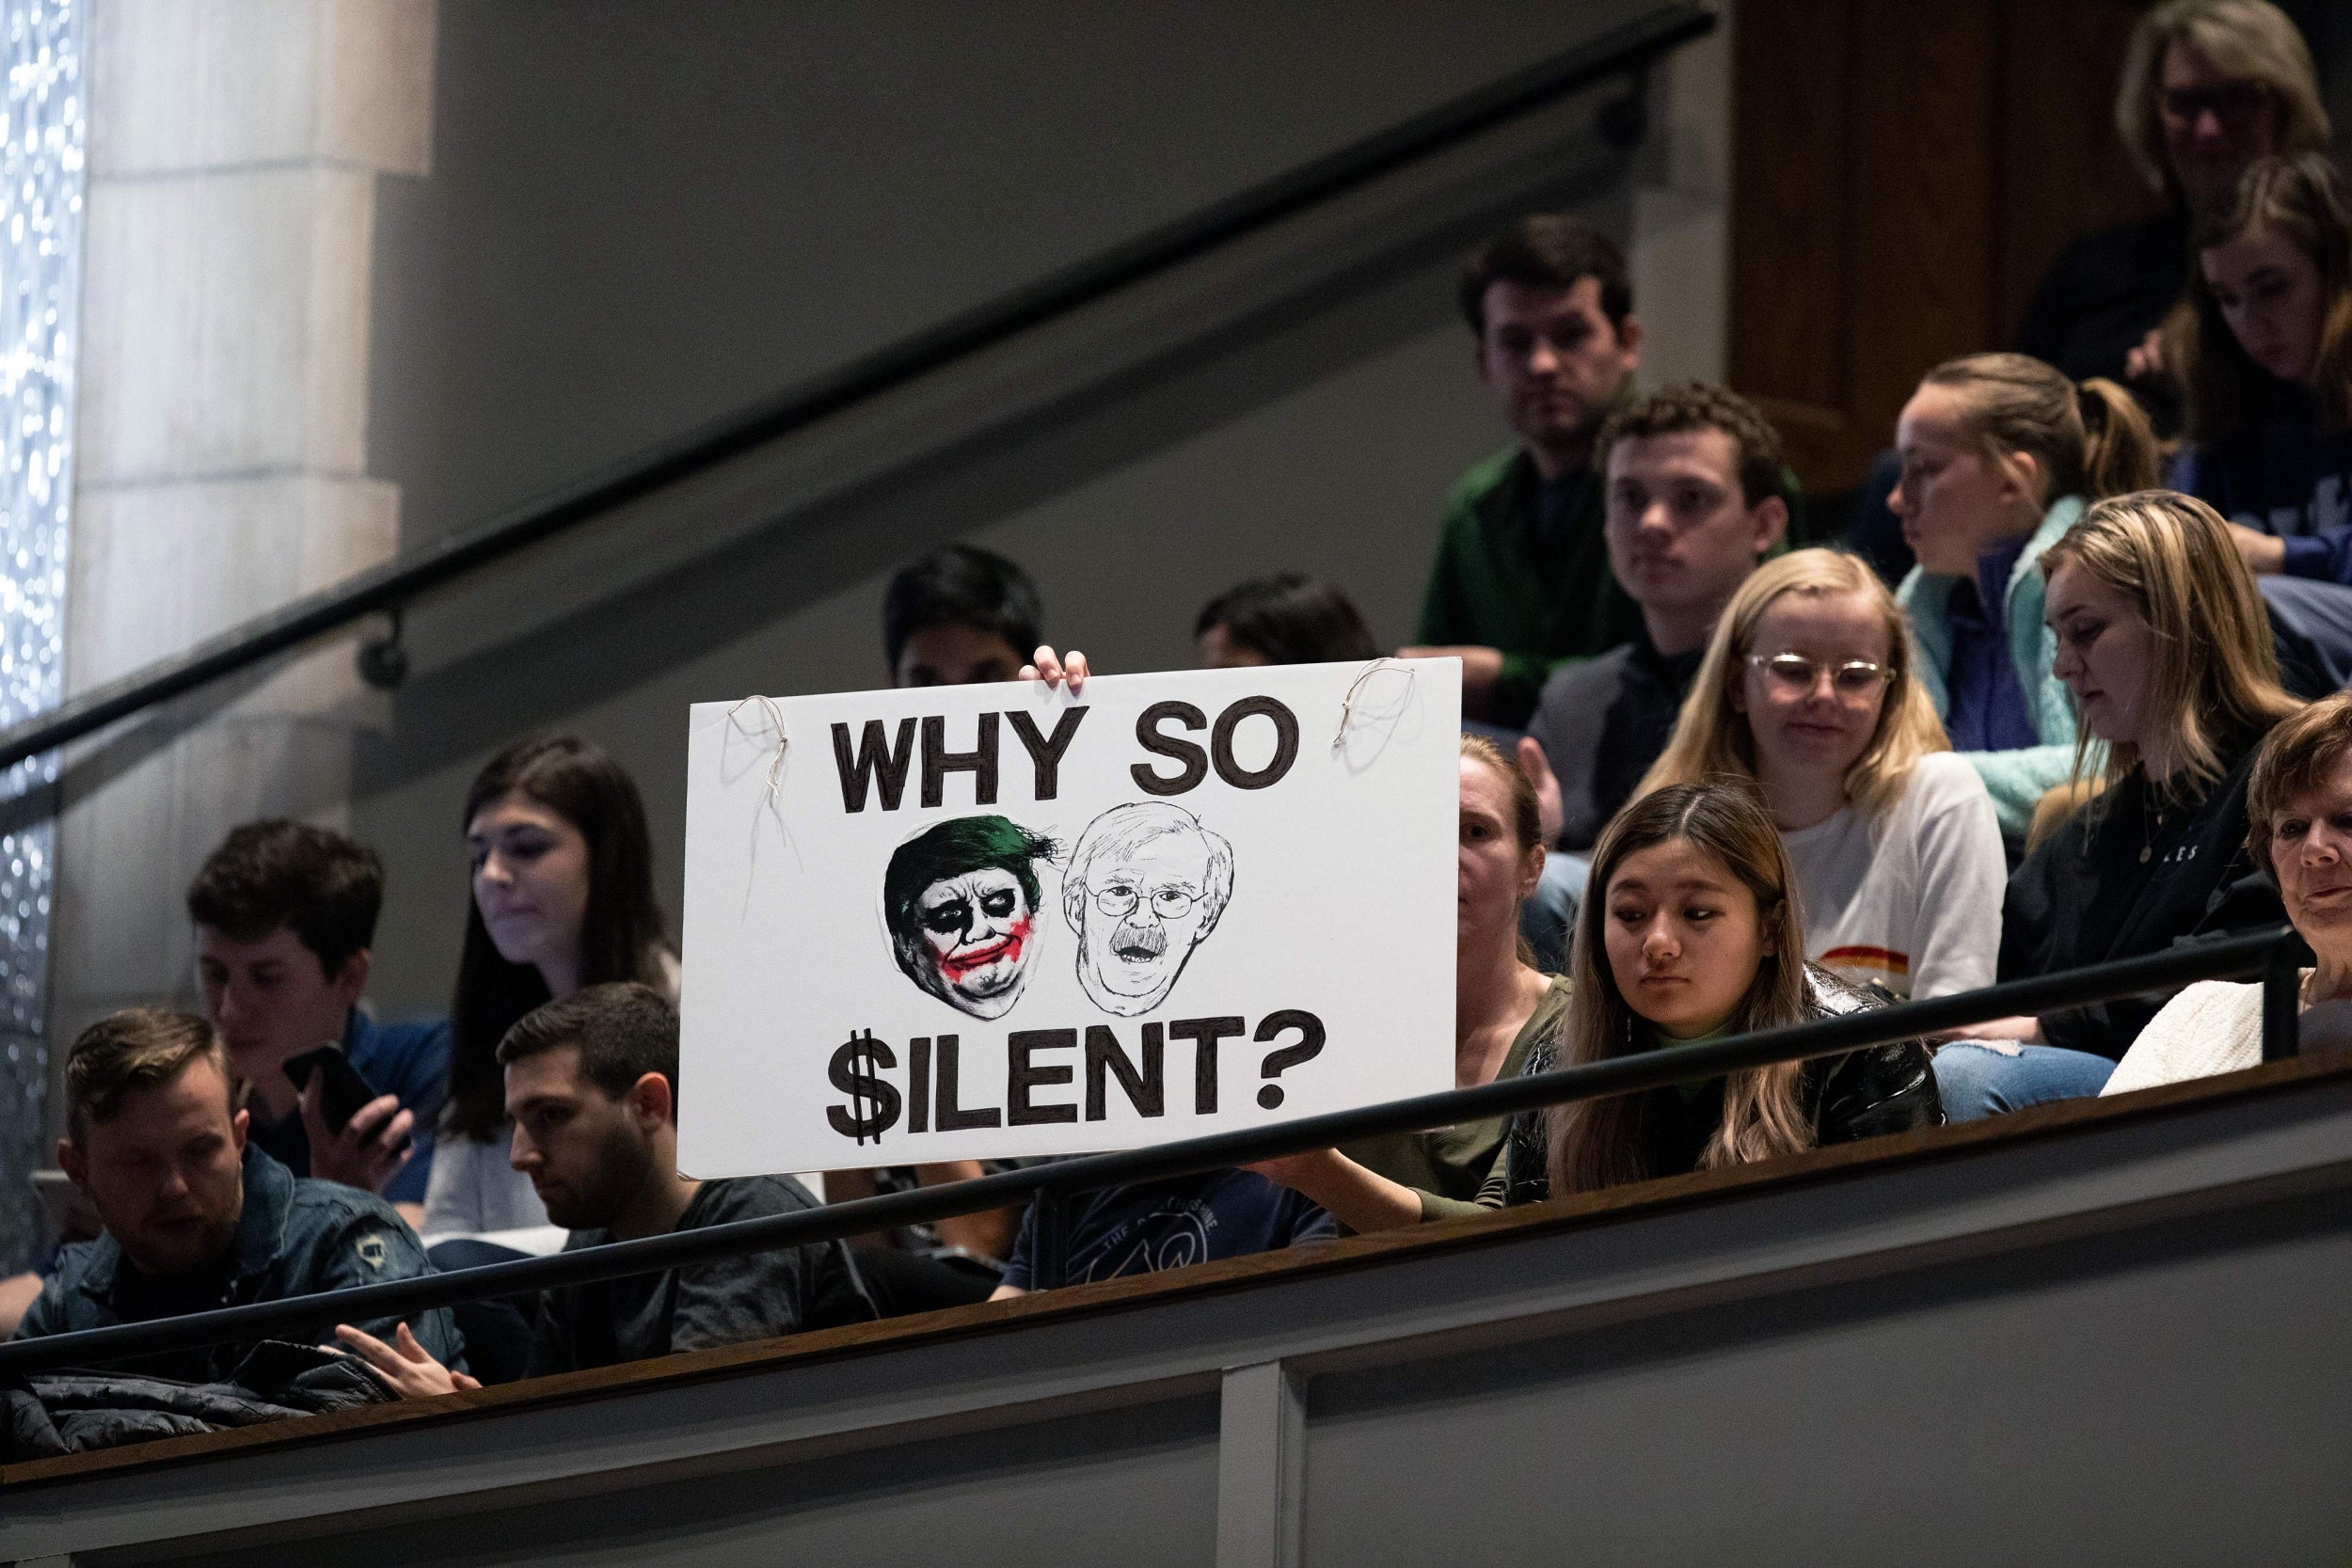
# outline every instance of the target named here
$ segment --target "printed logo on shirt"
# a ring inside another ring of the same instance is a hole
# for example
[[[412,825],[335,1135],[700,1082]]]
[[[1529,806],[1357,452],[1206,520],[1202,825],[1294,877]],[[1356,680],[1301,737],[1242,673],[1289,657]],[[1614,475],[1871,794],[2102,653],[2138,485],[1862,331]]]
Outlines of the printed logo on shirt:
[[[1107,1237],[1100,1257],[1087,1271],[1086,1282],[1172,1269],[1209,1259],[1210,1232],[1217,1227],[1218,1218],[1208,1204],[1196,1200],[1186,1200],[1161,1210],[1142,1221],[1120,1226]],[[1155,1242],[1148,1232],[1161,1230]]]
[[[370,1270],[380,1270],[388,1259],[388,1246],[386,1239],[380,1232],[360,1236],[355,1243],[355,1254]]]

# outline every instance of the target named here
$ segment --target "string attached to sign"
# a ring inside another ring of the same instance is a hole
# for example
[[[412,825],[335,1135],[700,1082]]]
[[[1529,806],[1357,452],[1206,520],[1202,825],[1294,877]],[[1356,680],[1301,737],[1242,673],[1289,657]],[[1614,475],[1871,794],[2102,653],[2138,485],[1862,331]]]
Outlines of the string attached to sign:
[[[1386,668],[1392,666],[1405,673],[1408,696],[1417,674],[1411,666],[1386,656],[1370,660],[1357,674],[1344,694],[1340,720],[1331,743],[1331,751],[1340,752],[1345,744],[1358,702],[1369,681]]]
[[[766,738],[746,726],[739,717],[746,706],[755,705],[766,719],[769,732],[772,735],[772,750],[766,766],[765,785],[759,811],[755,816],[746,869],[745,896],[747,910],[756,866],[758,815],[772,816],[787,846],[793,842],[779,801],[788,751],[789,737],[781,705],[767,695],[752,695],[739,700],[726,713],[727,725],[755,745],[766,746]]]

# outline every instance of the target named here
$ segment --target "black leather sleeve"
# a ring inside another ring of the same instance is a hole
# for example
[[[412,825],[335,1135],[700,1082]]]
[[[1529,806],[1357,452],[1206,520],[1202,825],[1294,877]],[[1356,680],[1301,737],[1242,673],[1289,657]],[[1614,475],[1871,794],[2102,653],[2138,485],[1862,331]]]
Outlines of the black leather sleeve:
[[[1830,1060],[1823,1077],[1817,1120],[1817,1142],[1824,1146],[1946,1122],[1928,1048],[1917,1041],[1901,1041],[1850,1053]]]

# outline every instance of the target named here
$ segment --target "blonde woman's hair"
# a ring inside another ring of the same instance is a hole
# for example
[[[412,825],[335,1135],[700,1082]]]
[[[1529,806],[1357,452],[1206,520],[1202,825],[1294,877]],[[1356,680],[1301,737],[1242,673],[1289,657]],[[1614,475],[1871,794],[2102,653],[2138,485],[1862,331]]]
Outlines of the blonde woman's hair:
[[[1879,576],[1857,556],[1820,547],[1792,551],[1761,566],[1741,585],[1719,617],[1668,745],[1640,784],[1637,794],[1720,776],[1756,777],[1756,751],[1748,717],[1733,707],[1732,695],[1745,677],[1751,654],[1778,652],[1755,647],[1756,630],[1767,610],[1786,594],[1818,596],[1858,594],[1867,597],[1887,629],[1891,676],[1883,689],[1878,721],[1868,746],[1846,772],[1845,798],[1872,816],[1892,808],[1921,755],[1948,750],[1950,741],[1917,674],[1918,657],[1903,613]]]
[[[2179,198],[2155,101],[2168,48],[2177,42],[2192,47],[2226,76],[2256,83],[2266,90],[2279,110],[2275,151],[2290,155],[2327,149],[2332,132],[2308,46],[2290,17],[2265,0],[2174,0],[2151,11],[2138,24],[2127,49],[2116,107],[2118,134],[2151,187]]]
[[[2098,376],[2077,385],[2048,364],[2026,355],[2001,352],[1972,355],[1947,361],[1930,371],[1920,384],[1950,390],[1960,404],[1963,421],[1994,457],[2021,451],[2034,456],[2042,477],[2042,506],[2072,495],[2090,499],[2153,487],[2159,480],[2159,446],[2152,426],[2136,401],[2118,383]]]
[[[2178,756],[2168,785],[2186,793],[2202,792],[2236,760],[2223,747],[2268,728],[2302,705],[2281,688],[2268,614],[2253,580],[2217,512],[2202,501],[2175,492],[2149,490],[2099,501],[2041,558],[2045,579],[2072,564],[2129,601],[2155,634],[2148,704],[2172,734]],[[2110,785],[2121,781],[2144,760],[2137,744],[2110,740],[2105,772]],[[2091,736],[2086,728],[2078,735],[2074,773],[2083,777]]]
[[[1729,778],[1661,788],[1637,800],[1612,820],[1596,847],[1590,890],[1579,912],[1573,946],[1570,1000],[1560,1043],[1561,1065],[1580,1065],[1651,1048],[1650,1025],[1634,1013],[1618,986],[1604,945],[1611,883],[1632,853],[1679,838],[1720,864],[1756,899],[1760,934],[1771,947],[1726,1028],[1736,1034],[1794,1024],[1810,1017],[1811,1000],[1794,877],[1781,838],[1751,781]],[[1708,1139],[1698,1163],[1701,1169],[1748,1163],[1809,1149],[1816,1144],[1816,1129],[1800,1098],[1803,1063],[1786,1062],[1726,1076],[1723,1119]],[[1556,1105],[1546,1113],[1551,1192],[1555,1195],[1596,1190],[1661,1174],[1645,1169],[1639,1143],[1639,1101],[1621,1096]]]

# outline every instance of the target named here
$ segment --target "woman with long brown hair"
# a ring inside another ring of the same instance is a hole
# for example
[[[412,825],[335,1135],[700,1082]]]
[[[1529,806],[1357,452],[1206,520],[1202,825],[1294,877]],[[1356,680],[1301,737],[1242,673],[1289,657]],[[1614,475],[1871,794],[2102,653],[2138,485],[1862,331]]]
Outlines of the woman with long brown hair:
[[[1876,1005],[1867,993],[1804,959],[1803,920],[1794,878],[1781,838],[1752,783],[1726,778],[1654,789],[1621,811],[1596,847],[1591,890],[1576,925],[1567,1018],[1556,1047],[1534,1053],[1525,1070],[1534,1072],[1797,1023]],[[1488,1183],[1487,1200],[1515,1202],[1799,1153],[1815,1147],[1938,1123],[1943,1117],[1927,1047],[1904,1041],[1631,1095],[1569,1103],[1515,1120],[1505,1161]]]
[[[2078,770],[2091,772],[2090,742],[2105,742],[2101,793],[2030,854],[2008,883],[1999,974],[2007,981],[2162,951],[2186,937],[2281,923],[2280,895],[2257,876],[2245,846],[2248,778],[2264,737],[2300,705],[2282,689],[2264,603],[2220,517],[2201,500],[2155,490],[2102,501],[2045,556],[2048,620],[2057,639],[2056,672],[2077,702],[2085,733]],[[1972,1027],[1971,1034],[2022,1042],[2009,1047],[1956,1042],[1938,1054],[1937,1070],[1956,1117],[2096,1093],[2157,1006],[2139,998]]]
[[[2246,171],[2232,204],[2198,227],[2188,289],[2167,325],[2166,357],[2186,385],[2186,447],[2171,469],[2171,487],[2204,499],[2228,520],[2232,535],[2280,622],[2317,641],[2340,678],[2352,671],[2352,204],[2324,153],[2263,159]]]
[[[542,733],[512,743],[485,765],[468,792],[461,819],[471,869],[471,894],[452,1014],[451,1085],[441,1144],[426,1201],[426,1234],[474,1233],[545,1224],[545,1213],[528,1179],[511,1169],[498,1045],[512,1025],[532,1008],[603,981],[640,980],[675,1002],[679,972],[654,894],[650,838],[642,800],[630,774],[599,747],[576,736]]]

